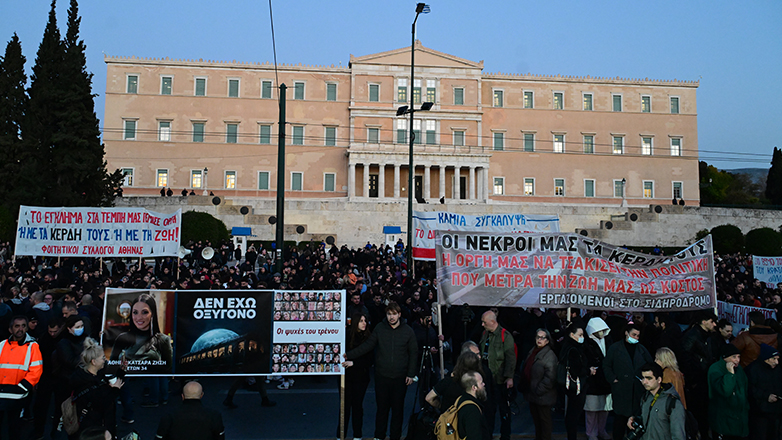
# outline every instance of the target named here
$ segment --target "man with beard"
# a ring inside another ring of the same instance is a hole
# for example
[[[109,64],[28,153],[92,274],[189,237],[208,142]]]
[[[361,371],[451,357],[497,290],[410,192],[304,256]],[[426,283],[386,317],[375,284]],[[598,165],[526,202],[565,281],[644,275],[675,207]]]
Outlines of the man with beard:
[[[43,370],[42,356],[37,343],[27,333],[28,319],[24,316],[17,316],[12,319],[10,330],[11,336],[6,340],[0,341],[0,431],[4,430],[2,425],[7,424],[10,440],[18,440],[20,436],[20,415],[27,398],[39,381]]]
[[[491,433],[488,428],[486,420],[482,413],[482,402],[486,401],[487,395],[484,382],[481,374],[476,371],[470,371],[461,376],[460,380],[464,393],[454,405],[461,406],[458,412],[458,437],[465,440],[487,440],[491,439]]]

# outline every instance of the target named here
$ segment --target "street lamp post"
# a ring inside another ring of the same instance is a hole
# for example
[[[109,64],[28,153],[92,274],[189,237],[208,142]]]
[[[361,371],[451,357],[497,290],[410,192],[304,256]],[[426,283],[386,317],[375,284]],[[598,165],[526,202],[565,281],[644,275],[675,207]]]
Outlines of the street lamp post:
[[[625,208],[627,207],[626,194],[625,187],[626,189],[626,178],[623,178],[621,182],[622,186],[622,207]]]
[[[203,180],[202,185],[204,189],[202,195],[206,196],[210,195],[209,194],[207,187],[207,177],[208,169],[206,166],[203,171]]]
[[[414,129],[413,131],[414,109],[414,56],[415,46],[416,24],[418,17],[421,13],[430,13],[430,7],[424,3],[418,3],[416,7],[416,15],[412,25],[411,62],[410,87],[410,105],[409,110],[402,107],[398,108],[397,115],[403,114],[408,110],[410,115],[409,130],[409,157],[408,180],[408,211],[407,234],[407,266],[411,276],[414,276],[413,254],[412,256],[413,221],[413,217],[414,151]],[[421,110],[429,110],[431,106],[424,108],[428,102],[421,106]]]

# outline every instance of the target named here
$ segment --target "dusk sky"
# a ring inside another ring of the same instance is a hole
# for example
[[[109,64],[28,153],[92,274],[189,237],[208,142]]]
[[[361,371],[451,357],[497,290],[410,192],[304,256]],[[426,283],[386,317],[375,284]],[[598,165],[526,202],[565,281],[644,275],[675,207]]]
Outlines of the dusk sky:
[[[720,168],[768,168],[774,146],[782,147],[782,92],[782,0],[764,0],[744,2],[678,0],[635,1],[603,0],[500,1],[430,0],[431,13],[418,18],[417,35],[424,46],[473,61],[484,61],[484,72],[691,80],[700,81],[697,97],[700,158]],[[201,1],[181,0],[120,2],[101,0],[82,0],[79,4],[82,18],[81,35],[87,46],[88,70],[93,73],[97,116],[103,118],[106,71],[103,55],[255,62],[273,61],[268,0]],[[346,66],[351,54],[359,56],[410,46],[414,1],[272,0],[278,62]],[[20,36],[29,74],[46,24],[50,2],[41,0],[4,1],[0,18],[0,40],[4,47],[15,31]],[[66,32],[68,1],[57,1],[58,24],[62,33]]]

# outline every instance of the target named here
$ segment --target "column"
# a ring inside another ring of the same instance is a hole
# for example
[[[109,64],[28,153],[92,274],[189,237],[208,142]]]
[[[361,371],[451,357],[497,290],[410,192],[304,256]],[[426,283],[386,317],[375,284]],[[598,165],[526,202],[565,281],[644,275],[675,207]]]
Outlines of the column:
[[[461,199],[460,198],[460,168],[462,168],[458,165],[454,167],[454,175],[453,194],[453,198],[457,200]]]
[[[445,182],[446,167],[442,165],[439,168],[439,198],[443,199],[446,195],[446,186]]]
[[[400,196],[400,165],[398,164],[394,164],[394,193],[393,197],[395,198],[399,198]]]
[[[368,163],[364,163],[363,166],[363,197],[368,199],[369,195],[369,176],[370,164]]]
[[[380,164],[379,166],[378,183],[378,198],[384,198],[385,196],[385,164]]]
[[[348,197],[350,198],[355,196],[355,176],[356,168],[355,170],[356,165],[353,163],[349,163],[348,184]]]
[[[475,199],[476,197],[475,167],[470,165],[469,170],[469,190],[468,199]]]
[[[427,200],[427,201],[431,198],[430,181],[430,170],[431,166],[429,165],[425,165],[424,170],[424,178],[423,199]]]
[[[489,199],[490,190],[494,187],[490,186],[490,182],[489,169],[485,167],[483,168],[484,178],[484,185],[485,189],[484,196],[484,201],[488,203]]]

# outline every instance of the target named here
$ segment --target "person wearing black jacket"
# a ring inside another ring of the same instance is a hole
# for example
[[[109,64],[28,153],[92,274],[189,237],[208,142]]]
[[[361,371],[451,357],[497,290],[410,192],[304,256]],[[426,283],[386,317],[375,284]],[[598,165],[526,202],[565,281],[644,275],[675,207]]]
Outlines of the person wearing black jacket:
[[[400,440],[402,433],[404,402],[406,387],[413,383],[413,378],[416,374],[417,345],[414,331],[406,324],[401,321],[401,310],[398,304],[391,301],[386,308],[386,320],[377,326],[369,339],[358,347],[346,353],[346,360],[353,360],[375,350],[375,384],[377,408],[374,438],[385,439],[388,426],[389,412],[391,413],[390,440]]]
[[[162,440],[225,440],[225,430],[221,414],[217,411],[202,406],[201,399],[204,393],[201,385],[197,382],[192,381],[183,386],[182,397],[183,402],[181,407],[172,413],[167,414],[162,417],[158,427],[156,438]]]
[[[778,440],[780,432],[780,419],[782,419],[782,367],[779,367],[779,351],[768,344],[761,344],[759,357],[745,369],[748,380],[748,389],[750,408],[749,416],[750,440]]]
[[[103,427],[116,437],[116,401],[119,395],[118,391],[124,384],[124,370],[120,370],[116,377],[107,375],[104,369],[106,358],[102,347],[93,338],[85,338],[84,343],[84,350],[81,355],[80,367],[75,370],[70,378],[71,389],[73,400],[79,419],[79,431],[68,437],[72,440],[78,439],[81,432],[87,428],[97,426]]]
[[[56,409],[68,397],[72,388],[68,383],[71,377],[78,368],[81,361],[81,356],[84,349],[84,344],[87,333],[84,324],[83,317],[76,315],[68,317],[65,321],[65,325],[61,332],[61,337],[53,354],[54,367],[53,372],[55,380],[54,391]]]
[[[476,371],[471,371],[462,375],[460,382],[465,393],[456,401],[455,405],[460,405],[464,402],[467,402],[458,410],[458,420],[457,424],[458,438],[466,440],[491,440],[492,434],[489,430],[486,419],[482,413],[482,402],[486,401],[487,396],[484,382],[481,374]]]
[[[684,335],[682,339],[682,351],[677,353],[677,358],[682,360],[681,368],[686,380],[685,392],[688,398],[688,408],[697,420],[702,438],[709,439],[709,412],[708,408],[709,402],[708,383],[707,376],[709,368],[719,357],[714,357],[715,351],[711,346],[713,340],[709,337],[715,332],[717,318],[712,313],[702,312],[696,319],[695,323]]]
[[[611,387],[605,378],[603,363],[607,349],[613,343],[609,338],[610,329],[602,318],[596,317],[590,320],[586,327],[587,338],[585,344],[585,352],[589,374],[586,383],[586,395],[584,408],[586,415],[586,433],[589,440],[597,440],[598,438],[606,440],[611,438],[605,430],[608,414],[612,407],[609,399],[611,394]]]
[[[58,319],[54,319],[48,323],[47,332],[37,341],[42,355],[43,367],[43,372],[36,388],[35,399],[33,410],[34,419],[33,438],[37,439],[44,436],[46,420],[48,420],[47,415],[51,401],[55,391],[55,385],[56,379],[53,374],[55,350],[61,338],[61,332],[63,325],[62,320]],[[55,419],[59,420],[60,412],[56,406],[55,411]]]
[[[559,365],[565,365],[566,371],[565,393],[567,400],[565,424],[568,440],[576,440],[579,420],[584,408],[586,381],[589,375],[588,363],[584,351],[584,331],[580,324],[574,323],[567,328],[565,337],[562,344],[559,359]]]
[[[370,370],[372,363],[372,353],[367,353],[343,364],[345,368],[345,403],[343,427],[346,433],[352,412],[353,419],[352,424],[353,438],[363,438],[363,402],[370,379]],[[346,350],[351,350],[358,347],[370,337],[371,333],[368,327],[369,317],[364,314],[359,313],[351,317],[351,326],[346,338]],[[336,438],[343,438],[338,422]]]

